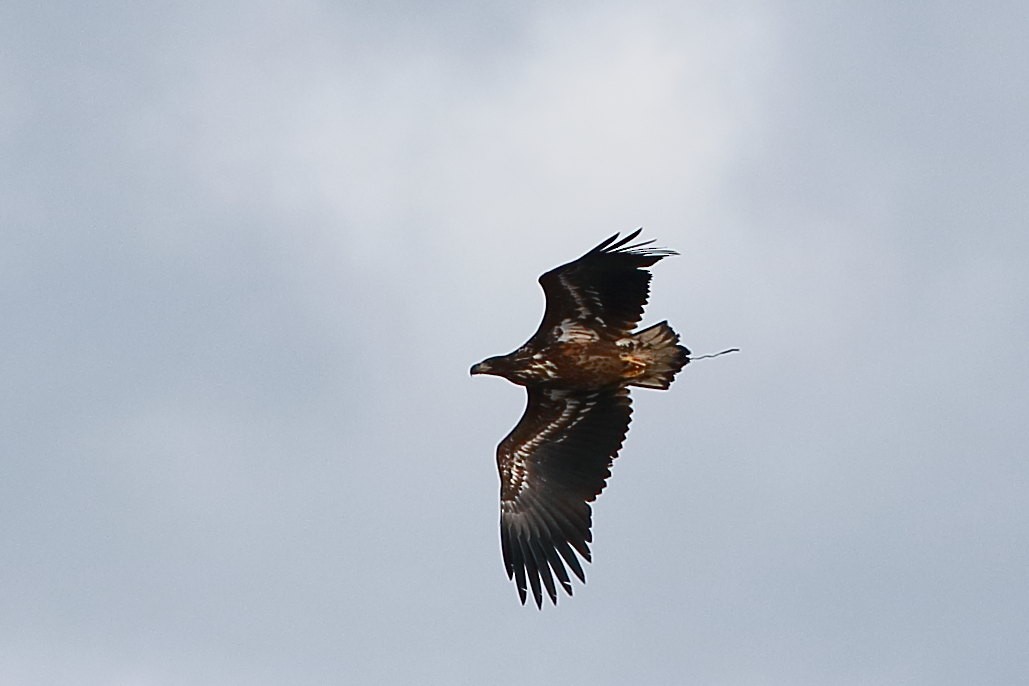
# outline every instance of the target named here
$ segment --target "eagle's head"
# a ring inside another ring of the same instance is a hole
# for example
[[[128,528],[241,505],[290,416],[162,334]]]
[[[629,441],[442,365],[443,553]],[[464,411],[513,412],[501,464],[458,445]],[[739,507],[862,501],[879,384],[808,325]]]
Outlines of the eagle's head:
[[[471,375],[483,374],[503,376],[508,366],[505,356],[494,356],[486,359],[472,366],[470,370]]]
[[[533,376],[525,363],[521,350],[507,355],[490,357],[472,366],[470,370],[471,375],[483,374],[499,376],[517,384],[524,385],[534,380]]]

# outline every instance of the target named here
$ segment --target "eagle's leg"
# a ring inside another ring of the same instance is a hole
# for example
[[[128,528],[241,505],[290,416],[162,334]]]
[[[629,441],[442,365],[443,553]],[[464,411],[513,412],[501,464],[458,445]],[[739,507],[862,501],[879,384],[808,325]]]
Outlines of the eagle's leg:
[[[630,354],[622,353],[620,358],[624,364],[624,369],[622,374],[623,378],[629,379],[636,378],[643,375],[647,369],[647,363],[643,360]]]

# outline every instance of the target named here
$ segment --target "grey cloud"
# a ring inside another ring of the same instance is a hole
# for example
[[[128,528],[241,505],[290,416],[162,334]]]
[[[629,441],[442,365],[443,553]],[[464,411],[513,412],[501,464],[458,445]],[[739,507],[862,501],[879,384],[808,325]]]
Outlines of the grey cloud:
[[[1024,106],[1021,11],[833,5],[570,5],[547,7],[217,3],[140,11],[115,6],[5,7],[1,143],[3,361],[0,677],[13,683],[245,683],[624,681],[729,683],[1016,683],[1026,676],[1019,642],[1026,613],[1022,343],[1026,336]],[[504,576],[497,546],[494,447],[522,411],[519,389],[466,376],[469,363],[522,343],[543,311],[536,276],[614,232],[638,226],[682,255],[657,267],[648,322],[667,317],[698,352],[738,345],[743,354],[692,365],[669,393],[638,393],[633,430],[596,509],[595,559],[587,586],[553,612],[526,612]]]

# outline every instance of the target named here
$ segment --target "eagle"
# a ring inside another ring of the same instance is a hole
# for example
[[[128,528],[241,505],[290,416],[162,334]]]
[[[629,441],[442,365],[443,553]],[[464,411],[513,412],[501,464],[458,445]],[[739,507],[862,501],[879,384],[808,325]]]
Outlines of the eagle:
[[[632,243],[643,229],[638,229],[621,239],[618,232],[579,258],[543,274],[538,280],[546,296],[545,312],[539,328],[527,342],[510,354],[488,358],[472,366],[469,373],[500,376],[527,389],[527,404],[520,421],[497,447],[496,459],[500,477],[500,539],[507,577],[515,582],[523,606],[530,587],[537,608],[542,609],[544,588],[552,603],[557,605],[558,585],[571,597],[572,589],[569,571],[585,584],[585,575],[579,559],[591,562],[591,504],[603,490],[627,433],[632,412],[629,386],[667,390],[678,372],[690,361],[690,354],[666,320],[634,333],[648,299],[651,274],[647,269],[675,251],[649,247],[654,240]]]

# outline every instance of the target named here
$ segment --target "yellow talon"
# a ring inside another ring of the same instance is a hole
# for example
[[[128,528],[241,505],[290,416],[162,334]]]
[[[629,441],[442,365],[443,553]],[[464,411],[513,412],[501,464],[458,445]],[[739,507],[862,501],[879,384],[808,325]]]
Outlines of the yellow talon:
[[[646,363],[630,355],[622,355],[621,358],[627,365],[627,369],[624,378],[634,378],[643,375],[646,370]]]

